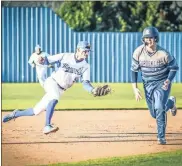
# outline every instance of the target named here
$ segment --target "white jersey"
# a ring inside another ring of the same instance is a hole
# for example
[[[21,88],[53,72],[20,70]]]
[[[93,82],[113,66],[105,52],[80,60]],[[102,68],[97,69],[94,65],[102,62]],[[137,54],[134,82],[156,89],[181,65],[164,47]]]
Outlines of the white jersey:
[[[36,64],[36,67],[42,68],[41,67],[45,68],[48,66],[40,64],[38,61],[39,57],[44,57],[42,58],[50,56],[49,55],[49,54],[45,52],[42,52],[38,55],[37,53],[33,53],[30,57],[30,58],[28,62],[32,67],[35,67]]]
[[[38,55],[37,53],[33,53],[30,57],[29,61],[28,62],[31,66],[36,68],[36,71],[38,79],[42,87],[43,87],[45,81],[47,77],[47,65],[43,65],[38,62],[39,57],[47,57],[50,55],[45,52],[42,52]]]
[[[90,65],[84,60],[80,62],[76,61],[74,53],[63,53],[52,56],[50,56],[46,59],[48,59],[49,63],[52,63],[59,60],[61,64],[57,71],[52,73],[51,76],[57,83],[60,86],[65,89],[66,89],[72,86],[76,80],[77,80],[81,77],[83,81],[90,81]]]

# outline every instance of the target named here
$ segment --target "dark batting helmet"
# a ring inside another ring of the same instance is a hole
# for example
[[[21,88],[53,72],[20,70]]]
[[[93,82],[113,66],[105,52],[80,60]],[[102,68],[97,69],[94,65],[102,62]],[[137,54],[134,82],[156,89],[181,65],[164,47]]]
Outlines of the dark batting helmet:
[[[147,37],[151,38],[155,38],[155,41],[158,42],[159,40],[159,33],[157,28],[150,26],[151,27],[146,27],[143,31],[142,40],[144,43],[144,38],[148,38]]]

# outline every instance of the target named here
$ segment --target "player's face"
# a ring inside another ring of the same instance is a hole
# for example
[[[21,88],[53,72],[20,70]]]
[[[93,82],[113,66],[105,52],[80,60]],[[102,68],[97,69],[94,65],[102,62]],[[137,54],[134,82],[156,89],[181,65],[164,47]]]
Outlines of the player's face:
[[[83,50],[82,53],[83,57],[86,58],[88,57],[90,51],[88,50]]]
[[[38,54],[40,54],[41,50],[42,49],[38,48],[34,51]]]
[[[145,39],[144,37],[144,42],[147,43],[146,45],[151,48],[155,47],[156,44],[155,39],[156,38],[150,37],[146,37]]]
[[[87,58],[89,54],[90,51],[89,50],[85,50],[79,49],[78,52],[78,58],[81,60],[83,60]]]

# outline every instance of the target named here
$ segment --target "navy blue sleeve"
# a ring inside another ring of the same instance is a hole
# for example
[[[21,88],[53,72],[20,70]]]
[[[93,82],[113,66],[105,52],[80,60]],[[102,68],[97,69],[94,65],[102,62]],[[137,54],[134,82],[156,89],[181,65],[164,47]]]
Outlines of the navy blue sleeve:
[[[133,83],[137,83],[138,74],[139,73],[132,70],[131,71],[131,82]]]
[[[91,84],[90,81],[84,81],[82,82],[83,84],[84,89],[90,93],[91,93],[94,88]]]
[[[173,56],[171,56],[167,58],[170,60],[170,61],[167,66],[169,70],[170,70],[168,76],[168,78],[171,82],[173,80],[179,68],[176,60]]]
[[[167,67],[170,69],[168,70],[177,71],[179,68],[175,58],[173,56],[173,58],[167,65]]]
[[[178,71],[174,71],[172,69],[169,73],[168,78],[171,82],[174,78],[177,72]]]

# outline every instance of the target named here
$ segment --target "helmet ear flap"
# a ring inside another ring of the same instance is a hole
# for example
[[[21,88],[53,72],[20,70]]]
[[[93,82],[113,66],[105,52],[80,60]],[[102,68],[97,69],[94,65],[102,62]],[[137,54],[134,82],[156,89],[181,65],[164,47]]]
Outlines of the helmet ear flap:
[[[142,43],[144,43],[144,39],[143,35],[141,39]]]
[[[159,41],[159,37],[157,35],[155,38],[155,42],[158,42]]]

